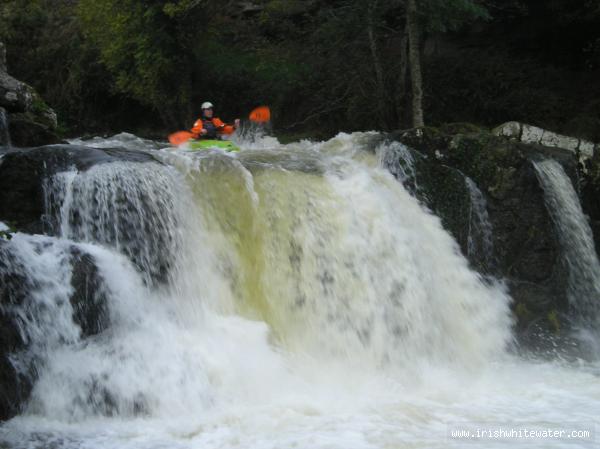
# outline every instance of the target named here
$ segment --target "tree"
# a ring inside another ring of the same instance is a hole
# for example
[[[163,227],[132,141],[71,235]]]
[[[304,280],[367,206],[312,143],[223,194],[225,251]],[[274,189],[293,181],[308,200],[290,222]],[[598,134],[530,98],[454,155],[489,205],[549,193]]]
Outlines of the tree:
[[[96,124],[99,118],[106,123],[106,114],[97,114],[97,110],[103,107],[113,99],[109,93],[112,80],[108,72],[97,59],[99,55],[95,47],[84,38],[76,13],[73,0],[8,0],[0,4],[0,40],[6,43],[9,69],[12,75],[32,85],[52,108],[58,111],[59,125],[62,129],[66,125],[73,129],[89,128]]]
[[[84,27],[86,37],[100,50],[100,58],[114,77],[116,90],[153,109],[162,119],[164,124],[175,127],[182,122],[181,111],[187,111],[191,90],[191,78],[189,57],[182,46],[177,40],[178,31],[172,18],[167,14],[169,2],[158,0],[151,0],[143,2],[135,0],[79,0],[78,13]]]
[[[412,123],[413,127],[424,127],[423,107],[422,105],[423,97],[422,78],[420,57],[421,45],[420,37],[421,37],[416,0],[408,0],[406,16],[406,25],[408,37],[408,47],[412,96]]]
[[[406,7],[406,27],[408,38],[408,57],[410,70],[412,105],[412,124],[415,128],[424,126],[423,100],[423,87],[421,61],[420,55],[421,49],[421,30],[422,26],[428,33],[439,33],[457,29],[468,21],[478,18],[489,18],[489,14],[485,8],[474,0],[407,0]],[[401,51],[406,51],[405,46]]]

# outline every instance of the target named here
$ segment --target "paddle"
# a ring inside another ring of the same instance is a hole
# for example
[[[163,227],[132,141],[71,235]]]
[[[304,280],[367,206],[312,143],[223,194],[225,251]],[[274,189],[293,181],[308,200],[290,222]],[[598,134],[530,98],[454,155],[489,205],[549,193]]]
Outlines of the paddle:
[[[249,120],[256,123],[265,123],[269,121],[271,116],[270,112],[270,108],[267,106],[261,106],[254,109],[249,115]],[[173,146],[177,146],[182,144],[194,138],[194,134],[188,131],[180,131],[173,133],[168,136],[169,141]]]
[[[187,131],[180,131],[173,133],[168,136],[169,142],[174,146],[178,146],[194,138],[194,136],[191,132]]]
[[[249,120],[253,122],[260,123],[265,123],[270,121],[271,115],[270,108],[267,106],[261,106],[254,109],[249,115]]]

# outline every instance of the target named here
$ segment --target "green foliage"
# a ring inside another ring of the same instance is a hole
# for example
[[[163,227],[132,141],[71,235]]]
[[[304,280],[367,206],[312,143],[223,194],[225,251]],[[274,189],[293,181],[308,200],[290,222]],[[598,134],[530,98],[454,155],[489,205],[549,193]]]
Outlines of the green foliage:
[[[98,117],[98,112],[104,105],[111,80],[109,75],[98,60],[98,53],[92,45],[84,38],[71,0],[10,0],[0,5],[0,40],[4,41],[7,47],[8,68],[11,74],[34,86],[48,104],[59,111],[59,119],[75,128],[89,127],[96,121],[105,117]]]
[[[314,130],[324,135],[340,131],[398,128],[410,101],[401,71],[406,18],[406,0],[255,0],[248,2],[221,0],[6,0],[0,3],[0,39],[7,44],[10,73],[34,86],[51,108],[57,109],[60,128],[72,133],[90,130],[155,129],[159,133],[191,125],[202,101],[209,100],[216,104],[218,113],[225,121],[244,114],[262,102],[271,105],[279,131],[296,134]],[[537,2],[533,0],[422,0],[418,2],[426,51],[423,61],[426,114],[432,124],[454,121],[469,121],[491,126],[511,118],[591,137],[597,135],[600,105],[592,71],[600,69],[600,8],[596,0]],[[453,32],[475,21],[492,32],[499,23],[508,33]],[[469,50],[455,48],[449,33]],[[432,54],[431,44],[440,42],[442,50]],[[512,25],[521,23],[521,35]],[[522,48],[530,54],[516,54]]]
[[[116,90],[133,98],[142,104],[150,107],[163,116],[166,122],[176,124],[177,112],[188,99],[190,91],[188,63],[181,48],[177,45],[169,17],[164,10],[166,4],[162,1],[141,2],[133,0],[81,0],[78,7],[78,14],[84,26],[86,36],[100,51],[101,60],[114,76]]]

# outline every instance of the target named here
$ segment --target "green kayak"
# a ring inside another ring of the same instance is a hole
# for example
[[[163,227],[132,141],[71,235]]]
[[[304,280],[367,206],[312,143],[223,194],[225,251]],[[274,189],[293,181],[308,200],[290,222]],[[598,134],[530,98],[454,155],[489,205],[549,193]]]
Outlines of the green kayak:
[[[213,149],[217,148],[222,149],[229,152],[236,152],[240,151],[239,147],[229,141],[221,140],[210,140],[193,140],[189,142],[189,148],[192,150],[197,151]]]

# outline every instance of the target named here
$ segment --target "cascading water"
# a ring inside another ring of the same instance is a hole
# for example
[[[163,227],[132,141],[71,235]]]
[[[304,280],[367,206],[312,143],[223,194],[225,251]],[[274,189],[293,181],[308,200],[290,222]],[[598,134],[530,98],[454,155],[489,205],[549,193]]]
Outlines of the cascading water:
[[[113,247],[126,255],[139,267],[147,282],[165,279],[170,269],[176,253],[180,251],[183,245],[182,237],[177,231],[180,227],[178,221],[183,215],[183,204],[177,193],[176,178],[170,171],[153,163],[142,164],[129,162],[96,165],[82,174],[75,171],[61,172],[49,179],[46,186],[46,219],[58,228],[58,234],[65,238],[86,242],[94,242]]]
[[[79,341],[82,335],[81,323],[74,322],[77,312],[71,300],[74,290],[71,282],[73,273],[73,261],[81,251],[85,251],[85,247],[66,240],[43,236],[31,236],[24,234],[15,234],[8,240],[2,240],[0,247],[0,279],[9,280],[9,297],[13,300],[3,304],[3,312],[11,316],[19,331],[20,337],[27,349],[11,355],[12,362],[22,376],[29,378],[34,372],[39,371],[51,356],[62,347],[74,344]],[[91,293],[89,298],[92,302],[102,294],[103,285],[98,284],[98,291]],[[100,312],[103,307],[97,307],[95,311]]]
[[[493,267],[493,239],[492,228],[487,209],[487,203],[483,194],[472,179],[465,177],[465,181],[470,199],[470,207],[468,237],[468,254],[470,258],[473,258],[479,262],[483,268],[488,270]]]
[[[568,296],[572,312],[581,328],[582,336],[592,347],[595,353],[600,357],[600,335],[597,330],[600,323],[600,264],[595,248],[592,231],[587,219],[582,210],[579,198],[569,178],[562,167],[557,161],[550,159],[533,162],[539,180],[544,190],[545,200],[556,227],[568,270],[569,281],[568,288]]]
[[[166,149],[152,153],[168,165],[152,167],[152,176],[137,176],[149,167],[109,166],[85,173],[65,173],[50,181],[49,213],[63,229],[63,237],[24,258],[40,259],[29,268],[31,278],[59,270],[63,245],[75,245],[93,257],[107,296],[110,328],[84,339],[71,319],[63,294],[64,320],[56,320],[57,331],[70,337],[41,351],[38,377],[25,413],[0,427],[0,445],[11,448],[336,448],[465,447],[465,441],[447,436],[456,423],[514,422],[538,427],[546,422],[563,426],[566,409],[573,422],[597,423],[600,386],[592,372],[549,364],[542,370],[507,353],[511,338],[508,297],[502,288],[485,282],[469,268],[452,238],[442,228],[439,220],[420,205],[368,150],[371,134],[352,134],[318,144],[306,142],[284,146],[270,140],[257,141],[236,156],[216,152],[196,153]],[[172,236],[164,244],[175,244],[165,285],[146,282],[145,267],[131,263],[139,253],[119,243],[125,228],[86,234],[91,222],[108,223],[126,218],[127,223],[146,223],[146,218],[132,219],[130,213],[146,214],[162,207],[158,228]],[[90,205],[90,198],[119,198],[121,188],[150,208],[114,209],[109,199]],[[32,330],[45,323],[37,309],[24,305]],[[49,238],[18,236],[10,244],[28,244]],[[143,183],[138,192],[135,187],[116,187],[133,179]],[[59,306],[50,286],[43,300]],[[64,284],[69,271],[49,275]],[[543,441],[537,447],[561,447],[561,442]],[[489,441],[477,440],[472,447],[489,447]],[[114,174],[122,170],[134,178]]]
[[[380,159],[380,165],[386,168],[401,182],[411,191],[415,192],[419,189],[415,164],[415,159],[412,152],[404,145],[398,142],[392,142],[380,147],[379,155]]]

